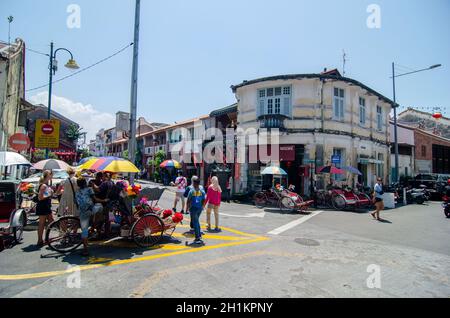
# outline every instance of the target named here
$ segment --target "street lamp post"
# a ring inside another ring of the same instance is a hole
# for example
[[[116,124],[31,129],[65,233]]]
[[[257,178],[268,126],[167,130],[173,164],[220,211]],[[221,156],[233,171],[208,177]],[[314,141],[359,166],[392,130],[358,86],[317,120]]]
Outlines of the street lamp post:
[[[395,64],[393,61],[392,65],[392,69],[393,91],[393,98],[394,106],[393,104],[394,112],[394,138],[395,158],[394,179],[395,183],[399,181],[399,168],[398,145],[398,141],[397,120],[397,107],[399,106],[396,102],[396,91],[395,78],[423,71],[429,70],[440,67],[441,65],[442,64],[437,64],[430,66],[430,67],[396,75],[395,72]]]
[[[56,53],[61,50],[63,50],[69,53],[70,57],[69,61],[64,66],[70,69],[78,69],[79,67],[73,57],[73,55],[68,49],[64,48],[59,48],[54,51],[54,44],[55,43],[51,42],[50,47],[50,52],[49,59],[50,57],[49,66],[49,81],[48,104],[48,110],[47,119],[51,120],[51,103],[52,89],[53,75],[56,73],[57,69]],[[47,147],[45,156],[47,160],[49,156],[49,150]]]

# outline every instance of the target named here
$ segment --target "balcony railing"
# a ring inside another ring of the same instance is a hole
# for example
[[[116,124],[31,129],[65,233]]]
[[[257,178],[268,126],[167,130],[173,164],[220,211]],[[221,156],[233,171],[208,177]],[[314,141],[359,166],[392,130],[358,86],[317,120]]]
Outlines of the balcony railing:
[[[282,115],[275,114],[273,115],[263,115],[258,118],[260,123],[260,128],[271,129],[275,128],[280,129],[285,129],[284,122],[286,118],[286,117]]]

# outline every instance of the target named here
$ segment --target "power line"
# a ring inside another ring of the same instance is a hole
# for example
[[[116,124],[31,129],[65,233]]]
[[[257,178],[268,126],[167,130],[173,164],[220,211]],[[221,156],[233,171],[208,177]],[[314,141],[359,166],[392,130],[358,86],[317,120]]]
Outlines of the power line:
[[[54,81],[51,83],[54,84],[60,82],[66,79],[74,76],[91,68],[95,66],[108,60],[124,51],[128,48],[132,46],[134,43],[130,43],[130,44],[124,47],[118,51],[107,57],[102,59],[97,62],[79,70],[71,74]],[[28,92],[40,89],[48,86],[48,83],[45,84],[41,86],[26,90],[26,92]]]
[[[50,55],[42,52],[41,52],[28,48],[26,48],[26,50],[37,54],[47,56],[47,57]]]

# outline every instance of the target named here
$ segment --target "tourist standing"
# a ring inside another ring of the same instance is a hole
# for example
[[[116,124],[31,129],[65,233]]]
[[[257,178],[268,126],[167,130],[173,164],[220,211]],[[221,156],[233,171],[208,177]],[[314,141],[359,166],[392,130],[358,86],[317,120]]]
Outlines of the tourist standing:
[[[219,224],[219,206],[220,208],[222,190],[219,184],[218,178],[215,176],[211,178],[211,185],[208,187],[207,192],[205,204],[207,204],[207,230],[211,232],[211,213],[213,209],[215,218],[215,231],[218,232],[220,231]]]
[[[192,179],[192,183],[191,187],[192,187],[188,195],[187,206],[187,210],[188,208],[191,218],[191,226],[194,230],[195,236],[194,244],[205,244],[202,240],[202,236],[200,224],[200,216],[205,204],[205,198],[206,196],[204,190],[200,186],[200,181],[198,177],[194,176]]]
[[[38,199],[36,207],[36,213],[39,217],[38,232],[38,239],[37,246],[41,248],[44,244],[43,238],[44,230],[46,223],[50,224],[53,220],[52,210],[51,209],[52,203],[51,201],[54,193],[50,185],[53,175],[50,170],[44,170],[42,176],[39,181],[38,194]]]
[[[77,206],[75,198],[75,194],[78,190],[77,181],[75,177],[75,170],[70,167],[67,170],[69,177],[61,183],[56,194],[61,196],[60,203],[58,209],[58,216],[66,216],[70,215],[75,216],[79,216],[79,212]]]

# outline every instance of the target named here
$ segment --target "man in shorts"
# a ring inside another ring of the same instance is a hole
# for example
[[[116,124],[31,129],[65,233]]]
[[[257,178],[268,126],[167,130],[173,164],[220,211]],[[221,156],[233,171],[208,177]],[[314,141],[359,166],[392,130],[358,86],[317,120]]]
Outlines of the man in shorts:
[[[185,214],[184,213],[185,209],[185,199],[184,195],[187,185],[187,180],[183,175],[181,171],[178,171],[178,176],[175,181],[175,186],[177,187],[176,194],[173,207],[173,211],[176,212],[176,208],[179,200],[180,201],[181,199],[181,213]]]

